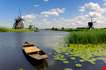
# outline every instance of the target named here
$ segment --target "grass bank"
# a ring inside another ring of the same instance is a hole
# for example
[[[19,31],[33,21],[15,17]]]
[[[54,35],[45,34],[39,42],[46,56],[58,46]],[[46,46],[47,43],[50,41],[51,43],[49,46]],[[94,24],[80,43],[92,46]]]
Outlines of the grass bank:
[[[0,28],[0,32],[33,32],[33,30],[29,29],[18,29],[6,28]]]

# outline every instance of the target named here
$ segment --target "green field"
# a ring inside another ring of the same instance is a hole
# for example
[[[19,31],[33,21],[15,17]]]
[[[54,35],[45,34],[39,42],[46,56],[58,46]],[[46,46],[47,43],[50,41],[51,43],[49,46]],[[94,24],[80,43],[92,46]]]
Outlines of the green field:
[[[1,26],[0,31],[1,32],[33,32],[33,30],[29,29],[18,29],[6,28],[2,28]]]

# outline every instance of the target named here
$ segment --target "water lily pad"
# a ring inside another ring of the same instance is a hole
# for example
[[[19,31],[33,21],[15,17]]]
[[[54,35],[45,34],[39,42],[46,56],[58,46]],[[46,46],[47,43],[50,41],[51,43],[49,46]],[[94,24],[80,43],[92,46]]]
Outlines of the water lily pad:
[[[80,67],[82,67],[82,65],[80,64],[75,64],[75,66],[79,68]]]

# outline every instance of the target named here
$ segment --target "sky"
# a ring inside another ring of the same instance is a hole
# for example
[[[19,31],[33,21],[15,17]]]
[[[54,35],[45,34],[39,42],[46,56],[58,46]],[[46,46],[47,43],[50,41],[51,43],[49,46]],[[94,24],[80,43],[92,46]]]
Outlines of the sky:
[[[94,22],[94,27],[106,27],[106,19],[105,21],[106,15],[106,0],[0,0],[0,26],[3,27],[12,27],[15,21],[14,21],[17,16],[19,16],[19,9],[21,10],[21,14],[23,19],[24,19],[24,23],[26,27],[31,24],[34,25],[39,28],[49,28],[56,27],[60,28],[62,27],[69,28],[86,27],[87,27],[87,23],[90,21],[90,17],[92,17]]]

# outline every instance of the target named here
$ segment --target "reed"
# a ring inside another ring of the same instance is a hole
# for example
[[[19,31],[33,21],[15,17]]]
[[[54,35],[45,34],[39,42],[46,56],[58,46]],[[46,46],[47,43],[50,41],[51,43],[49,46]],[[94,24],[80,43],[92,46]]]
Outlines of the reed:
[[[99,30],[88,30],[78,31],[74,31],[70,32],[69,36],[68,37],[69,43],[78,44],[90,44],[88,43],[92,44],[101,43],[106,43],[106,29],[101,29]]]

